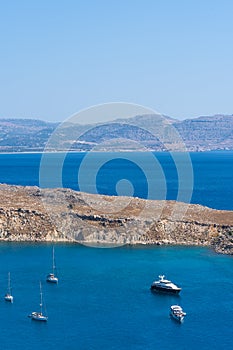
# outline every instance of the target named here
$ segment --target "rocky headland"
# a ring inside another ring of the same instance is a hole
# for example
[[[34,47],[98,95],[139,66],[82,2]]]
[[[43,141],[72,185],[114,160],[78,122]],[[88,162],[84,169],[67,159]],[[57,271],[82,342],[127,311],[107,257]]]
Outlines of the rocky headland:
[[[216,210],[201,206],[168,201],[144,200],[139,198],[106,196],[89,194],[78,192],[68,189],[41,189],[34,187],[11,186],[2,184],[0,188],[0,241],[37,241],[76,242],[84,244],[102,246],[109,245],[140,244],[152,244],[191,245],[210,246],[218,253],[233,254],[233,211],[226,211]]]

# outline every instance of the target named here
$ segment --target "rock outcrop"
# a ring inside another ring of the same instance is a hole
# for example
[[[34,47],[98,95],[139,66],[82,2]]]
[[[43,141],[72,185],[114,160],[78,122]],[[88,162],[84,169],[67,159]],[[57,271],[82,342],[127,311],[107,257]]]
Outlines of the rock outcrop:
[[[68,189],[40,189],[36,187],[28,187],[0,185],[0,240],[5,241],[73,241],[89,245],[99,245],[148,244],[197,245],[212,246],[218,253],[233,254],[233,211],[220,211],[197,205],[192,205],[170,201],[153,201],[136,198],[95,195],[78,192]]]

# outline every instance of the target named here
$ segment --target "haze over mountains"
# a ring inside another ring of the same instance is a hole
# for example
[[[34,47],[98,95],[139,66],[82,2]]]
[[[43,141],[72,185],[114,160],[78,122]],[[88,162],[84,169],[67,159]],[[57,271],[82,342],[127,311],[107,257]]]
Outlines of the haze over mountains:
[[[225,150],[233,150],[233,115],[225,115],[203,116],[198,118],[182,120],[182,121],[159,115],[144,115],[126,119],[117,119],[111,122],[83,125],[66,122],[62,124],[30,119],[0,119],[0,152],[41,152],[46,148],[47,151],[65,151],[69,150],[78,151],[87,151],[91,150],[102,151],[126,150],[131,151],[136,150],[141,151],[150,150],[159,151],[182,150],[186,149],[190,151]]]

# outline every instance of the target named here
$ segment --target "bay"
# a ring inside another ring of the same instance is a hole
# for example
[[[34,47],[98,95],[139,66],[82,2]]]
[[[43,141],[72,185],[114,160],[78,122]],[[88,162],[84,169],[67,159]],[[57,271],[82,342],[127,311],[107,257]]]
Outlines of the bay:
[[[232,318],[232,292],[233,288],[232,275],[233,261],[231,256],[217,255],[207,248],[177,247],[123,247],[111,249],[99,249],[69,244],[56,244],[55,249],[59,278],[59,285],[46,284],[45,278],[50,269],[52,247],[48,244],[32,244],[0,243],[0,263],[1,269],[0,282],[2,297],[0,319],[0,343],[2,349],[83,349],[119,349],[174,349],[174,346],[180,349],[231,349],[233,344],[231,328]],[[150,291],[150,284],[161,272],[183,288],[179,296],[174,296],[155,294]],[[44,298],[49,319],[46,324],[37,323],[26,317],[29,313],[39,308],[39,280],[42,280]],[[188,314],[182,325],[169,318],[170,305],[179,303]],[[14,304],[5,303],[3,299],[8,272],[10,270],[14,297]]]

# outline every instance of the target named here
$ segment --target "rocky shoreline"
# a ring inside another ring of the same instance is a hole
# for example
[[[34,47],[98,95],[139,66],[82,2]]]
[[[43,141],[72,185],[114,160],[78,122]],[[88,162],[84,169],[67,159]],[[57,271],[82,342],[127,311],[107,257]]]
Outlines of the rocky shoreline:
[[[0,188],[0,241],[41,242],[77,242],[83,244],[95,246],[103,246],[110,245],[115,246],[127,244],[187,245],[211,246],[217,253],[233,254],[233,211],[224,211],[212,209],[198,205],[190,205],[173,201],[156,201],[127,197],[119,197],[87,194],[67,189],[41,189],[34,187],[11,186],[2,184]]]

